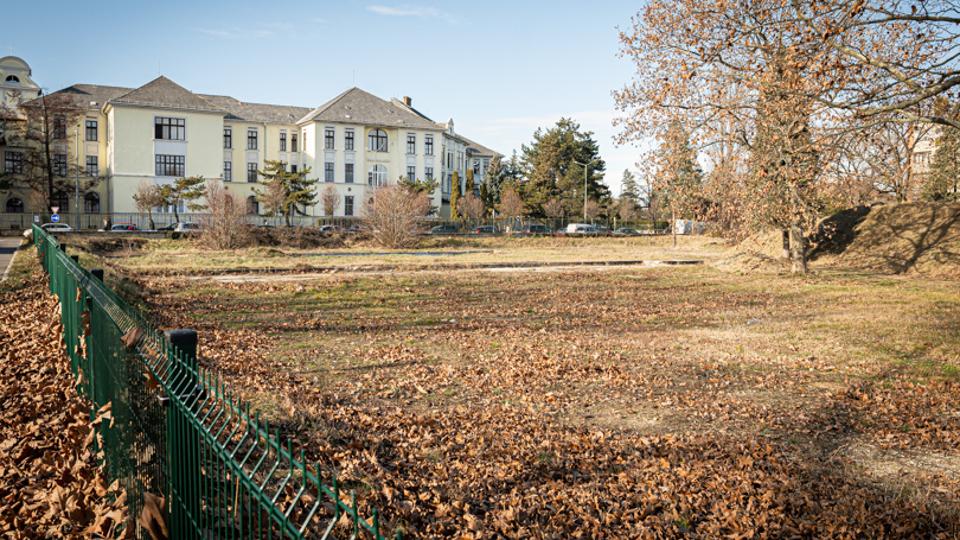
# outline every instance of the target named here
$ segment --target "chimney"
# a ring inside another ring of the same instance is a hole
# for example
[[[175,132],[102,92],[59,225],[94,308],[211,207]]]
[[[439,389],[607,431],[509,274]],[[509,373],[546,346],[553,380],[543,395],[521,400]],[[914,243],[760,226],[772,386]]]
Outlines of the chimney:
[[[408,107],[412,107],[412,99],[408,96],[403,96],[402,101],[404,105]]]

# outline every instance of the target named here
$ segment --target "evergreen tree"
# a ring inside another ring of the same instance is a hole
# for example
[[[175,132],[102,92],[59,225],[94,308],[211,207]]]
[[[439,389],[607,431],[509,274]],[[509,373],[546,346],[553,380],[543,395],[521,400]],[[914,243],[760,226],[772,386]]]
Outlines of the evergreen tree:
[[[198,211],[207,207],[195,201],[206,194],[206,190],[205,179],[201,176],[191,176],[176,179],[173,184],[168,184],[160,186],[160,193],[165,205],[173,208],[175,220],[179,224],[179,208],[182,203],[191,211]]]
[[[474,193],[475,186],[474,173],[473,168],[468,168],[466,172],[466,186],[463,194],[469,194]]]
[[[635,174],[629,170],[625,169],[622,176],[620,201],[630,201],[634,206],[638,206],[640,201],[640,192]]]
[[[452,174],[452,181],[450,203],[450,219],[453,221],[459,221],[459,203],[461,196],[461,189],[459,175],[458,171],[454,171]]]
[[[315,187],[317,180],[306,178],[310,171],[307,166],[297,172],[287,171],[283,161],[266,161],[264,170],[258,171],[259,175],[264,178],[263,183],[264,189],[255,189],[257,198],[263,203],[267,212],[273,215],[279,213],[283,215],[287,226],[291,226],[291,217],[295,212],[305,216],[304,208],[315,205],[317,201]]]
[[[937,140],[937,146],[931,163],[928,177],[923,189],[923,199],[933,201],[955,202],[960,201],[958,193],[958,183],[960,183],[960,129],[944,126],[940,135]]]
[[[599,156],[599,145],[593,138],[593,132],[581,131],[578,123],[569,118],[561,118],[555,126],[547,130],[539,129],[535,132],[533,143],[522,147],[522,166],[527,180],[523,184],[523,195],[527,207],[537,215],[543,216],[543,205],[552,198],[560,200],[568,214],[582,213],[584,202],[584,166],[577,163],[589,163],[587,181],[587,196],[603,205],[610,197],[609,188],[602,182],[606,164]]]

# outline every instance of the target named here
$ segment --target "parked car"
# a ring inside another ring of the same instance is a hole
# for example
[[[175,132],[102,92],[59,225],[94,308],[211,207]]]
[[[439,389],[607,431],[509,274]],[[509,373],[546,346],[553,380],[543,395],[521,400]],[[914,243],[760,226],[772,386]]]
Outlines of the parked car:
[[[551,234],[551,229],[543,224],[531,223],[524,226],[517,232],[521,234],[532,235],[542,235]]]
[[[341,228],[335,225],[329,224],[325,224],[327,225],[322,225],[319,229],[320,232],[324,234],[333,234],[341,231]]]
[[[633,228],[622,227],[615,230],[612,234],[615,236],[637,236],[641,235],[640,231]]]
[[[473,230],[474,234],[497,234],[498,231],[496,227],[492,225],[484,225],[477,227]]]
[[[184,232],[182,233],[199,232],[201,229],[200,224],[189,222],[181,222],[177,223],[173,230],[175,232]]]
[[[345,233],[350,234],[358,234],[364,232],[365,230],[364,226],[359,224],[353,224],[344,230]]]
[[[165,232],[172,231],[176,230],[177,225],[178,224],[175,223],[171,224],[159,227],[156,228],[156,231]]]
[[[594,236],[598,234],[597,227],[591,224],[577,223],[572,223],[567,225],[565,232],[567,235],[590,236]]]
[[[120,232],[137,231],[139,230],[137,226],[133,224],[127,223],[121,224],[115,224],[110,227],[110,232]]]
[[[429,231],[429,234],[433,235],[452,234],[458,233],[459,231],[456,225],[450,224],[443,224],[432,227]]]
[[[41,224],[41,228],[48,232],[57,233],[69,232],[73,231],[72,227],[65,223],[46,223],[42,225]]]

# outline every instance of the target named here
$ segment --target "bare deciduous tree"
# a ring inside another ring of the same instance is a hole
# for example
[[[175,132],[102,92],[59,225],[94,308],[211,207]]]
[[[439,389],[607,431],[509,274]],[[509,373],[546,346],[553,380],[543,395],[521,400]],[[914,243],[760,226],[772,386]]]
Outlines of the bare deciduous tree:
[[[207,183],[206,194],[207,206],[209,213],[204,219],[201,240],[207,246],[214,249],[234,249],[244,247],[250,243],[251,235],[249,226],[246,222],[246,201],[228,191],[220,181],[213,180]]]
[[[459,200],[459,210],[458,214],[463,218],[476,223],[484,217],[484,205],[481,199],[478,197],[471,191]]]
[[[166,200],[159,186],[148,180],[142,180],[139,185],[137,191],[132,195],[137,208],[142,213],[147,212],[149,227],[152,230],[156,228],[152,213],[154,208],[160,207],[165,204]]]
[[[374,239],[381,246],[391,248],[410,247],[416,243],[419,221],[427,215],[431,208],[430,201],[426,194],[413,190],[401,185],[390,185],[376,189],[366,205],[364,216]]]
[[[340,198],[336,190],[333,186],[327,186],[324,190],[321,196],[321,203],[323,207],[324,215],[329,217],[334,215],[339,206]]]

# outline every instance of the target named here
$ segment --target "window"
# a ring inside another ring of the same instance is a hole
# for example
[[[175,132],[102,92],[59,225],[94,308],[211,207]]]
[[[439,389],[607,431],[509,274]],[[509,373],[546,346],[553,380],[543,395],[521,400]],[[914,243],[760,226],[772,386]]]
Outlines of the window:
[[[4,155],[4,172],[11,174],[23,174],[23,153],[14,151],[6,151]]]
[[[330,150],[335,149],[335,128],[327,127],[324,134],[324,145],[325,149]]]
[[[294,164],[291,164],[290,168],[290,172],[294,173],[298,172],[298,165]]]
[[[416,178],[416,167],[414,166],[408,166],[407,169],[407,179],[410,180],[415,180]]]
[[[159,117],[155,117],[155,133],[154,138],[158,140],[185,140],[185,119],[181,118]]]
[[[249,183],[253,183],[257,182],[257,163],[253,162],[249,162],[247,165],[247,180]]]
[[[386,185],[387,175],[386,167],[378,164],[371,167],[368,173],[368,185],[372,187],[380,187]]]
[[[53,123],[53,139],[66,139],[66,120],[63,116],[59,116],[55,116]]]
[[[354,164],[348,162],[345,166],[345,183],[354,183]]]
[[[324,178],[325,182],[334,182],[334,170],[335,164],[332,162],[324,162]]]
[[[345,150],[352,151],[354,150],[354,129],[345,129]]]
[[[354,196],[344,196],[344,216],[354,216]]]
[[[424,146],[424,151],[425,155],[430,155],[431,157],[434,153],[433,139],[433,135],[425,135]]]
[[[226,126],[223,131],[223,149],[232,149],[232,129]]]
[[[163,155],[159,154],[155,156],[155,176],[164,176],[181,177],[185,176],[185,156],[181,155]]]
[[[293,152],[297,152],[298,150],[298,137],[296,133],[291,133],[291,151]]]
[[[453,163],[453,153],[448,151],[446,155],[447,159],[446,168],[449,169],[447,170],[452,169]]]
[[[475,175],[479,175],[481,167],[480,162],[479,160],[474,160],[473,165],[473,170]]]
[[[85,194],[84,199],[84,212],[89,213],[100,213],[100,198],[98,193],[94,192],[90,192]]]
[[[368,138],[369,140],[369,150],[377,152],[388,152],[388,141],[386,132],[380,129],[375,129],[370,131]]]
[[[87,119],[85,122],[85,141],[98,141],[98,124],[97,120],[93,120]]]
[[[53,195],[50,202],[50,207],[56,207],[58,213],[69,213],[69,198],[66,192],[62,191],[56,191]]]
[[[247,136],[247,150],[258,150],[258,131],[254,128],[250,128],[252,129],[248,129]]]
[[[259,202],[255,196],[252,195],[247,197],[246,202],[247,209],[247,213],[253,215],[259,215]]]
[[[87,155],[86,158],[86,175],[93,177],[99,176],[98,160],[98,156],[91,156]]]
[[[12,197],[7,200],[5,206],[5,213],[24,213],[24,204],[22,200],[16,197]]]
[[[432,181],[434,177],[434,171],[433,167],[425,167],[425,179],[428,181]]]
[[[20,79],[15,75],[10,75],[5,78],[6,82],[12,82],[19,83]]]
[[[287,133],[284,131],[280,131],[279,151],[284,152],[288,151],[287,150]]]
[[[224,161],[223,170],[223,180],[226,182],[232,182],[232,161]]]
[[[67,176],[67,155],[63,153],[58,153],[53,155],[52,162],[52,166],[54,174],[58,176],[63,177]]]
[[[407,146],[406,153],[409,155],[416,155],[416,135],[413,133],[407,133]]]

